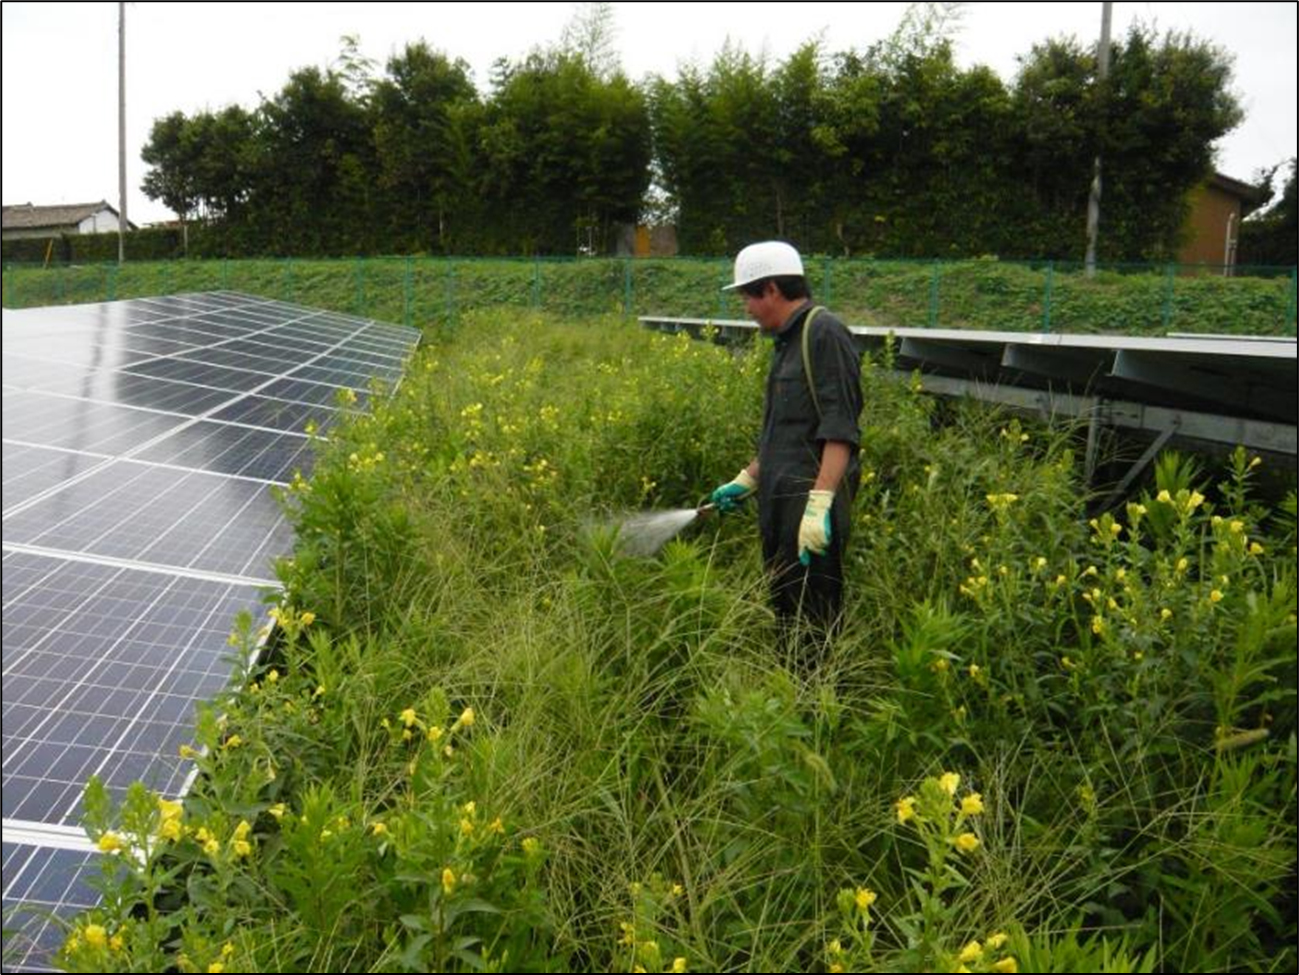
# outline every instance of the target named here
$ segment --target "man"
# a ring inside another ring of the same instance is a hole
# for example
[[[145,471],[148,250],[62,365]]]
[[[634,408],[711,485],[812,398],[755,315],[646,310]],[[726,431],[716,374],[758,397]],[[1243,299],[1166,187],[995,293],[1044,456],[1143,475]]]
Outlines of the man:
[[[712,492],[711,501],[726,513],[753,494],[757,495],[760,532],[774,607],[783,627],[801,630],[804,653],[809,641],[821,642],[837,628],[842,608],[843,560],[850,529],[852,504],[860,478],[858,419],[861,411],[860,358],[847,327],[833,315],[813,305],[800,256],[792,246],[775,240],[748,245],[736,257],[733,283],[723,290],[740,290],[749,315],[775,343],[774,357],[767,381],[762,429],[756,458],[731,481]]]

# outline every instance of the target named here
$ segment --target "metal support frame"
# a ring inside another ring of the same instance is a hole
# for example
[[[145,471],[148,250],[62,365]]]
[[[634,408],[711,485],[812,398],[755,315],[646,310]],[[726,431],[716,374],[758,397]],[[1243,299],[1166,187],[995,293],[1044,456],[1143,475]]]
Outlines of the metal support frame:
[[[1100,510],[1105,511],[1115,507],[1125,495],[1128,488],[1153,460],[1159,452],[1180,427],[1180,419],[1174,418],[1172,425],[1159,434],[1137,461],[1133,465],[1102,504]]]

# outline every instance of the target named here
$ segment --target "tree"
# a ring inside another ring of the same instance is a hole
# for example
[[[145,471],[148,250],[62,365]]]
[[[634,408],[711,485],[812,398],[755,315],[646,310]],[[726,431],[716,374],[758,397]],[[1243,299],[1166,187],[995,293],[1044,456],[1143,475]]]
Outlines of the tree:
[[[350,98],[344,77],[334,72],[310,67],[295,71],[277,97],[261,105],[259,116],[258,163],[255,189],[260,236],[273,253],[362,253],[371,250],[378,238],[371,211],[373,186],[369,175],[375,168],[365,107]]]
[[[394,246],[452,252],[458,218],[471,216],[475,169],[471,155],[480,113],[477,93],[469,77],[469,66],[462,59],[452,60],[419,41],[388,61],[387,77],[375,83],[371,100],[373,135],[378,167],[376,175],[383,197],[384,225]]]
[[[614,45],[616,31],[612,4],[605,2],[579,3],[573,17],[565,27],[561,37],[559,52],[582,59],[597,77],[607,82],[622,69]]]
[[[1079,257],[1082,251],[1081,209],[1091,177],[1090,160],[1099,151],[1105,161],[1106,187],[1101,213],[1100,251],[1110,261],[1169,260],[1176,254],[1185,220],[1187,192],[1212,172],[1212,143],[1240,122],[1241,108],[1230,90],[1231,57],[1220,49],[1188,34],[1167,33],[1159,39],[1150,28],[1137,24],[1112,48],[1110,74],[1103,93],[1097,85],[1095,57],[1071,39],[1038,44],[1023,62],[1013,93],[1026,163],[1023,177],[1036,198],[1036,214],[1026,228],[1026,240],[1038,243],[1038,256]]]
[[[177,215],[183,225],[198,204],[198,192],[195,185],[196,167],[191,136],[191,125],[183,113],[175,112],[165,117],[154,121],[148,141],[141,152],[141,159],[152,168],[145,176],[141,188],[150,200],[160,200]]]
[[[1238,259],[1240,264],[1292,267],[1299,263],[1299,223],[1296,204],[1296,158],[1288,160],[1289,174],[1278,200],[1270,206],[1252,215],[1243,222],[1241,229]],[[1282,167],[1278,166],[1267,172],[1257,181],[1270,190],[1275,173]]]
[[[649,178],[650,130],[644,96],[619,73],[602,81],[580,56],[536,52],[517,64],[497,64],[495,91],[485,107],[479,143],[481,171],[479,186],[507,253],[569,253],[590,241],[598,251],[608,249],[615,222],[635,222]]]

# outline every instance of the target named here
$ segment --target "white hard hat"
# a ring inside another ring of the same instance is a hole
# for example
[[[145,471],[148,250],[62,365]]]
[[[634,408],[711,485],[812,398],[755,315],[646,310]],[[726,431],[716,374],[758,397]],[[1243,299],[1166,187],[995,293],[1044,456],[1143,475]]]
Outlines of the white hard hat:
[[[795,247],[780,241],[764,241],[747,246],[741,250],[734,261],[734,282],[721,290],[732,290],[761,279],[779,276],[804,276],[804,268],[800,257]]]

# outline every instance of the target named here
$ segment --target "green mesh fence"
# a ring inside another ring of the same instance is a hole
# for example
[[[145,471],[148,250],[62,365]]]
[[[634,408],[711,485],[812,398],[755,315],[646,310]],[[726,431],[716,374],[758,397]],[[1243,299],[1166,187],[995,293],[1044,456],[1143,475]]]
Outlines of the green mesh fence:
[[[741,301],[720,287],[730,280],[730,259],[528,259],[394,257],[327,260],[267,259],[150,262],[49,267],[10,264],[3,271],[3,305],[9,308],[90,302],[208,290],[232,290],[425,328],[451,327],[468,311],[489,308],[531,309],[563,315],[615,314],[744,319]],[[807,274],[817,297],[851,324],[896,328],[934,328],[1162,335],[1169,333],[1295,335],[1296,279],[1295,268],[1224,268],[1195,265],[1106,265],[1088,275],[1080,263],[1048,262],[865,260],[814,257],[807,261]]]

